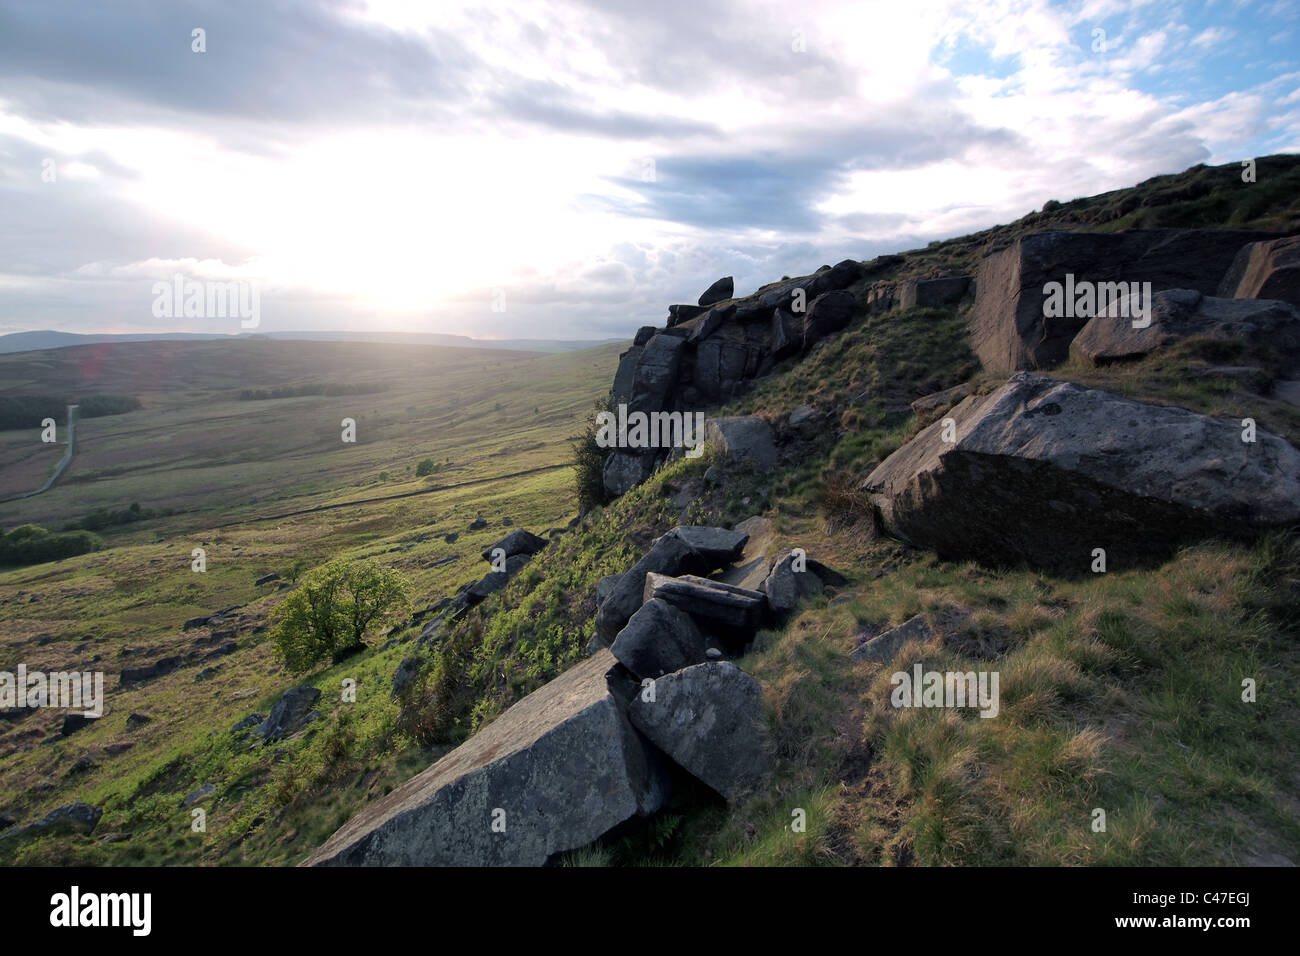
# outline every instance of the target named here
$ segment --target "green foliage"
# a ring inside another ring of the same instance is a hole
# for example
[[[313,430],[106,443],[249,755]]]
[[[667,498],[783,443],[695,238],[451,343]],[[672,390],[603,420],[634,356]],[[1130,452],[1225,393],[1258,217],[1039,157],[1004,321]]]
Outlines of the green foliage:
[[[139,399],[131,396],[115,395],[93,395],[78,399],[46,395],[42,396],[16,396],[0,397],[0,430],[38,428],[43,418],[52,418],[61,425],[66,425],[66,408],[70,403],[79,405],[78,414],[80,418],[89,418],[126,413],[142,407]]]
[[[438,473],[440,466],[431,458],[425,458],[418,463],[416,470],[416,477],[425,477]]]
[[[596,401],[592,411],[588,416],[584,433],[571,441],[572,457],[575,470],[575,489],[578,500],[580,513],[585,513],[593,508],[606,504],[609,500],[603,481],[603,470],[607,452],[597,444],[596,437],[598,431],[597,414],[610,409],[610,403],[607,396]]]
[[[111,510],[104,508],[96,509],[80,519],[65,526],[65,530],[78,530],[99,531],[112,527],[117,527],[172,514],[174,509],[155,509],[143,507],[137,502],[133,502],[128,508]]]
[[[378,479],[381,482],[385,482],[389,481],[391,476],[389,472],[387,470],[379,472]]]
[[[105,544],[99,536],[84,530],[59,533],[52,533],[37,525],[24,524],[7,533],[0,529],[0,566],[18,566],[35,564],[58,560],[98,550]]]
[[[291,671],[304,671],[329,658],[338,659],[363,647],[367,631],[391,616],[407,603],[408,587],[396,570],[379,568],[368,562],[333,561],[313,571],[293,593],[272,612],[274,626],[271,637],[278,656]]]

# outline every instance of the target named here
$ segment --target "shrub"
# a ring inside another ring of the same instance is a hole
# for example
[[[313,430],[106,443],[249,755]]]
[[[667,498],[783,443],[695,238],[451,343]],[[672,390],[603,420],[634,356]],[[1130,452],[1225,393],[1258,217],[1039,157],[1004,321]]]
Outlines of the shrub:
[[[367,562],[333,561],[315,570],[305,578],[301,586],[272,612],[274,625],[271,637],[278,656],[291,671],[305,671],[327,659],[339,660],[365,647],[364,637],[369,629],[385,620],[406,605],[409,588],[396,571],[377,567]]]
[[[418,463],[416,470],[416,477],[425,477],[434,474],[439,470],[439,466],[430,458],[425,458]]]
[[[598,429],[596,417],[599,412],[610,410],[608,397],[597,400],[587,419],[587,426],[584,433],[572,440],[573,460],[575,471],[575,486],[580,512],[585,513],[594,507],[603,505],[610,500],[606,492],[603,479],[603,470],[607,452],[597,444],[596,437]]]
[[[27,524],[18,527],[7,533],[0,530],[0,565],[20,566],[48,562],[91,552],[103,548],[103,540],[95,534],[82,530],[60,533],[52,533],[37,525]]]

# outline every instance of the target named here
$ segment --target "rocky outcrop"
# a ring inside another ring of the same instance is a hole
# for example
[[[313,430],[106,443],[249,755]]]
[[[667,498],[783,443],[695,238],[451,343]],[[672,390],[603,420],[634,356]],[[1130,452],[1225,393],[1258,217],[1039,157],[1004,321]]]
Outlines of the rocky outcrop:
[[[1279,300],[1300,306],[1300,235],[1248,244],[1239,251],[1218,289],[1217,295],[1222,297]]]
[[[606,688],[604,674],[615,662],[610,652],[603,649],[519,702],[456,749],[354,817],[307,859],[306,865],[537,866],[555,854],[586,845],[628,819],[653,813],[667,798],[667,783],[662,771]]]
[[[1111,233],[1043,232],[1026,235],[1006,249],[985,258],[977,270],[975,303],[971,315],[973,347],[986,370],[1003,372],[1050,367],[1066,359],[1070,342],[1093,315],[1087,315],[1045,316],[1046,285],[1051,282],[1065,283],[1068,273],[1076,282],[1103,283],[1151,282],[1153,292],[1185,287],[1212,296],[1244,244],[1277,237],[1273,234],[1239,230],[1189,229],[1152,229]]]
[[[1195,335],[1265,347],[1273,360],[1288,368],[1300,366],[1300,309],[1285,302],[1253,299],[1233,299],[1205,296],[1194,290],[1179,289],[1155,294],[1151,305],[1150,324],[1142,328],[1134,328],[1130,308],[1113,311],[1130,315],[1102,315],[1090,319],[1071,343],[1069,355],[1077,360],[1098,365],[1116,361],[1137,359],[1166,346]]]
[[[25,827],[16,827],[7,829],[0,833],[0,841],[12,841],[16,843],[39,837],[53,835],[76,834],[88,835],[93,832],[103,814],[100,808],[84,803],[79,802],[60,806],[41,819]]]
[[[267,742],[272,742],[292,735],[315,719],[319,718],[321,714],[311,709],[321,696],[321,690],[310,686],[299,686],[287,690],[273,706],[268,716],[257,728],[255,732]]]
[[[633,725],[681,767],[729,801],[760,782],[769,767],[765,742],[761,688],[756,680],[728,661],[708,661],[654,680],[653,695],[638,694],[631,699],[628,713]]]
[[[641,329],[630,348],[621,355],[610,397],[612,410],[623,404],[628,413],[694,413],[742,393],[753,379],[768,374],[777,364],[841,330],[861,311],[856,297],[847,290],[879,266],[847,260],[810,276],[781,282],[737,301],[729,279],[723,280],[701,298],[702,306],[672,305],[665,329]],[[608,452],[602,477],[607,494],[619,496],[646,479],[671,450],[666,448],[639,449],[619,448]]]
[[[1234,536],[1300,522],[1300,452],[1280,438],[1258,429],[1255,443],[1245,442],[1240,422],[1214,419],[1178,408],[1146,405],[1097,390],[1021,372],[992,394],[970,397],[948,413],[955,424],[954,442],[944,442],[944,421],[935,422],[883,462],[864,482],[884,529],[903,540],[953,558],[972,558],[994,564],[1020,563],[1069,572],[1087,572],[1095,548],[1105,549],[1111,570],[1168,554],[1177,543],[1208,534]]]

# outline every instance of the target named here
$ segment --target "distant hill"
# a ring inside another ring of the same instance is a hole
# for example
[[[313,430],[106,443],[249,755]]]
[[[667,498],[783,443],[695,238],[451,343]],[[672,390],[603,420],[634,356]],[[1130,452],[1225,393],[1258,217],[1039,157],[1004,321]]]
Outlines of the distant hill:
[[[284,340],[341,341],[434,345],[453,347],[519,350],[537,352],[560,352],[578,350],[618,341],[622,339],[583,340],[510,339],[484,340],[452,334],[369,331],[288,331],[252,334],[179,333],[75,333],[52,330],[37,330],[0,335],[0,354],[51,349],[90,344],[178,340],[201,341],[260,338]]]

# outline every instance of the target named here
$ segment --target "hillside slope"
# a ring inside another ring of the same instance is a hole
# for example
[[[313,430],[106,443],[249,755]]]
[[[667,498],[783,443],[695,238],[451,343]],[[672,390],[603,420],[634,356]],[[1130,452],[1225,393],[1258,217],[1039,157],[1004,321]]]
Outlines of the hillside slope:
[[[384,647],[310,675],[323,717],[275,748],[248,748],[219,725],[196,724],[183,742],[134,769],[129,779],[60,783],[56,794],[10,802],[27,819],[76,797],[103,805],[109,840],[65,835],[0,850],[15,862],[299,862],[363,808],[589,654],[601,578],[627,571],[660,535],[681,524],[730,527],[757,514],[773,525],[769,553],[799,547],[847,577],[764,631],[735,663],[760,680],[773,764],[767,785],[729,803],[703,786],[679,780],[669,804],[643,824],[621,828],[563,858],[569,864],[868,864],[1256,864],[1300,861],[1300,809],[1295,804],[1300,662],[1300,547],[1285,529],[1245,541],[1197,540],[1160,561],[1093,574],[950,560],[882,534],[863,479],[947,410],[911,403],[952,386],[990,395],[1007,377],[983,370],[970,344],[971,294],[937,306],[871,306],[871,290],[908,279],[971,274],[984,257],[1039,229],[1192,226],[1290,231],[1300,226],[1300,158],[1265,157],[1256,184],[1242,185],[1238,167],[1201,168],[1035,213],[1011,225],[877,261],[843,290],[855,304],[846,326],[743,376],[727,396],[700,405],[711,416],[757,415],[772,426],[777,466],[758,470],[717,454],[666,461],[630,491],[590,511],[499,590],[421,646],[422,619],[394,628]],[[1294,444],[1300,439],[1300,412],[1272,391],[1276,377],[1255,349],[1193,339],[1131,362],[1099,366],[1070,362],[1049,370],[1052,377],[1223,418],[1251,417]],[[950,710],[891,707],[891,674],[914,665],[945,671],[997,670],[1002,678],[999,720]],[[381,553],[410,537],[409,515],[385,515],[383,527],[340,527],[312,553]],[[930,636],[883,661],[853,661],[854,650],[919,614]],[[211,783],[210,831],[197,843],[184,833],[183,798]],[[533,488],[535,518],[551,522],[576,509],[564,486]],[[397,662],[412,657],[414,676],[396,704],[385,699]],[[370,689],[362,707],[335,700],[345,675]],[[237,658],[265,669],[270,650],[254,636]],[[282,675],[247,705],[269,705],[288,685]],[[422,606],[453,594],[445,577],[423,592]],[[613,377],[612,355],[604,356],[608,373],[583,404],[602,397]],[[273,602],[264,600],[239,619],[253,629]],[[25,755],[24,786],[48,771]],[[117,712],[115,743],[137,735]],[[1242,678],[1255,681],[1257,699],[1242,701]],[[801,405],[814,417],[790,424]]]

